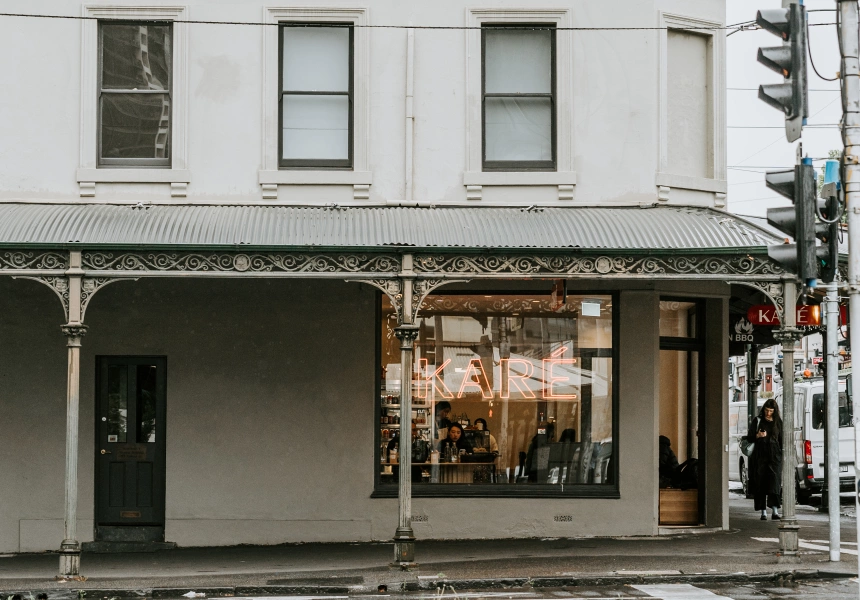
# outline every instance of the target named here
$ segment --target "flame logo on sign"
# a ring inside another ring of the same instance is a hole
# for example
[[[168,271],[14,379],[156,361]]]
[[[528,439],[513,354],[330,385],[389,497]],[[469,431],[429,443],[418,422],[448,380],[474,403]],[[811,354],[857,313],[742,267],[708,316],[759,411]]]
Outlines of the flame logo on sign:
[[[734,329],[738,335],[744,334],[748,335],[753,333],[754,328],[751,322],[746,319],[747,318],[742,317],[735,325]]]

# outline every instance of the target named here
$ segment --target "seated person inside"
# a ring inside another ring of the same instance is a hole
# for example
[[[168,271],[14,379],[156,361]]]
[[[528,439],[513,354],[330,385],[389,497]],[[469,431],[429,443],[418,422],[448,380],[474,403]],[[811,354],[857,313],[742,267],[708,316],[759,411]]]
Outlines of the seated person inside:
[[[472,454],[473,450],[471,445],[465,437],[463,427],[456,423],[451,423],[448,429],[448,433],[447,438],[440,441],[438,447],[442,457],[447,457],[446,451],[450,448],[450,451],[459,455],[461,450],[468,454]]]
[[[484,432],[484,436],[488,441],[487,451],[498,453],[498,444],[494,436],[489,432],[486,420],[482,418],[477,418],[474,423],[475,427],[478,432]]]

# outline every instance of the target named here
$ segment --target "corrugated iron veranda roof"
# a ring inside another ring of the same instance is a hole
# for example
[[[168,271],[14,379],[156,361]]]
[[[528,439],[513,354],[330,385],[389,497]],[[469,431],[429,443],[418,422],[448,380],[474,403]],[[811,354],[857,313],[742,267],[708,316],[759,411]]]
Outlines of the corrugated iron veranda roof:
[[[706,208],[657,206],[645,208],[631,207],[598,208],[594,207],[499,208],[487,207],[324,207],[151,205],[147,207],[96,205],[0,204],[0,244],[7,246],[60,246],[77,245],[115,247],[280,248],[333,248],[390,249],[394,247],[434,249],[550,249],[696,251],[765,250],[766,245],[781,242],[764,229],[728,213]]]

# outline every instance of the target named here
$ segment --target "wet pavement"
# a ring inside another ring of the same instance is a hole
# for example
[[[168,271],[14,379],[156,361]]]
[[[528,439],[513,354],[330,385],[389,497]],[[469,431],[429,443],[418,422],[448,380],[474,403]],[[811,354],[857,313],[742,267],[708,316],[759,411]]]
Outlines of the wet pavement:
[[[86,581],[55,581],[59,558],[54,553],[0,556],[0,589],[4,600],[18,592],[23,600],[39,600],[37,593],[48,592],[50,600],[80,600],[152,597],[177,599],[192,591],[209,597],[305,597],[312,594],[333,598],[390,597],[377,591],[381,585],[391,594],[406,593],[408,598],[436,598],[444,587],[443,598],[602,598],[646,597],[657,589],[640,586],[669,585],[694,586],[672,600],[696,598],[697,589],[735,600],[746,598],[841,597],[842,591],[852,589],[844,580],[857,574],[856,522],[852,517],[842,516],[842,561],[828,561],[828,515],[814,506],[797,506],[801,543],[800,563],[786,565],[777,561],[778,521],[760,521],[750,502],[734,491],[730,493],[730,530],[619,538],[576,538],[508,540],[417,541],[417,568],[407,571],[391,568],[392,548],[391,543],[329,544],[187,548],[135,554],[83,554],[82,569]],[[853,510],[853,497],[844,498],[843,514]],[[856,598],[856,582],[850,596]]]
[[[845,600],[858,598],[858,582],[856,578],[848,579],[812,581],[779,585],[772,582],[743,584],[729,583],[701,584],[655,584],[633,585],[577,586],[538,591],[487,591],[477,592],[461,591],[449,586],[432,591],[402,594],[389,594],[385,593],[363,594],[284,596],[236,596],[233,600],[503,600],[621,600],[629,598],[675,600],[767,600],[771,599],[800,600]],[[50,592],[49,600],[141,600],[144,596],[125,596],[86,594],[82,596],[76,590]],[[206,596],[194,596],[195,592],[190,591],[184,595],[174,596],[171,600],[202,599]],[[24,594],[7,600],[45,600],[34,595]]]

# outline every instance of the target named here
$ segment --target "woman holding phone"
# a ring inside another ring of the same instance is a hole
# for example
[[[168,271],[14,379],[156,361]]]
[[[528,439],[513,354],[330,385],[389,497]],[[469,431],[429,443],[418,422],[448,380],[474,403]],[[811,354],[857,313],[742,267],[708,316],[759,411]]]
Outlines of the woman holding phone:
[[[753,493],[755,510],[761,511],[761,520],[767,520],[766,510],[768,506],[772,509],[772,520],[780,520],[779,510],[781,493],[782,435],[782,422],[776,400],[770,399],[764,403],[758,416],[753,419],[747,435],[748,442],[754,443],[754,449],[750,459],[750,482]]]

